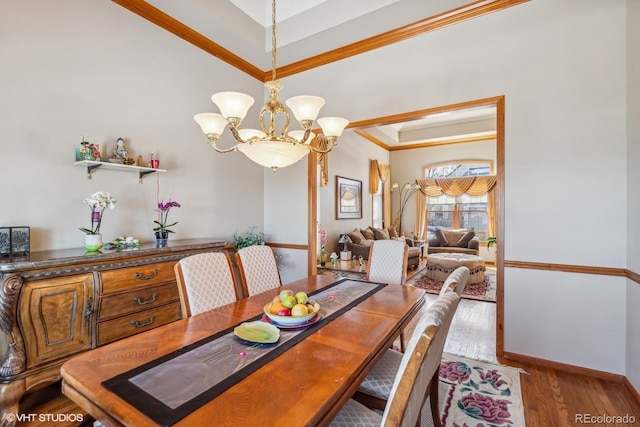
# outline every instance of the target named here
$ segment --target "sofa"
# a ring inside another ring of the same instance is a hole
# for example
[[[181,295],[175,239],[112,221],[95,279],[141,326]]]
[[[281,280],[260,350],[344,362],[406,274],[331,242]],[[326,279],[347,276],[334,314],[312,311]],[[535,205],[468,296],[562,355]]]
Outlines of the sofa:
[[[435,230],[435,237],[428,240],[428,246],[427,253],[460,253],[479,256],[479,239],[475,235],[474,229],[451,229],[443,228]]]
[[[394,227],[389,227],[385,229],[380,229],[372,227],[365,229],[355,229],[351,232],[347,234],[350,241],[346,243],[347,249],[352,252],[352,256],[358,257],[362,256],[364,260],[368,260],[369,253],[371,245],[375,240],[389,239],[403,241],[409,246],[407,267],[418,267],[422,253],[422,248],[414,246],[413,241],[410,239],[398,236]],[[341,243],[340,250],[344,249]]]

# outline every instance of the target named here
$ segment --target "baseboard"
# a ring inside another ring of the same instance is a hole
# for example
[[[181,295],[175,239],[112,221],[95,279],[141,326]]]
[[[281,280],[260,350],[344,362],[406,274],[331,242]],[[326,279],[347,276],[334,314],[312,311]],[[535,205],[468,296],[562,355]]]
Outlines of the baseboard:
[[[504,352],[502,358],[507,359],[553,369],[570,373],[593,377],[609,381],[621,383],[628,382],[623,374],[616,374],[568,364],[534,357],[516,353]],[[636,391],[636,399],[638,397]]]
[[[626,376],[623,381],[625,385],[632,395],[636,401],[640,404],[640,393],[635,388],[631,382],[630,382]]]

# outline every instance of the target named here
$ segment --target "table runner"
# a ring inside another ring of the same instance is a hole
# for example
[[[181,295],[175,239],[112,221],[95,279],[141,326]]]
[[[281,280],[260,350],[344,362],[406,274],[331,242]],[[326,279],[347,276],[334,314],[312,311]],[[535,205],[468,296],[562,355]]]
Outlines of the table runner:
[[[235,325],[167,355],[103,382],[104,386],[135,407],[160,425],[172,425],[281,354],[317,330],[386,286],[382,284],[349,279],[341,279],[324,288],[313,292],[308,295],[320,304],[320,320],[305,329],[281,329],[278,344],[251,344],[237,339],[233,332]],[[261,314],[245,321],[261,320]]]

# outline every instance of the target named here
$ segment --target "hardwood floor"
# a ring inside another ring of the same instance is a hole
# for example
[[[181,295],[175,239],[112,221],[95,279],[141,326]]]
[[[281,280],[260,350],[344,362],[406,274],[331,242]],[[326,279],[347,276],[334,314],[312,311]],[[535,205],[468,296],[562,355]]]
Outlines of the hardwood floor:
[[[446,352],[477,360],[482,360],[521,368],[528,373],[520,375],[527,427],[553,427],[576,426],[587,424],[595,426],[640,426],[640,403],[636,401],[624,384],[539,366],[510,360],[497,360],[495,353],[495,303],[463,299],[460,303],[450,329],[445,348]],[[406,336],[410,336],[417,321],[418,315],[405,331]],[[428,304],[421,310],[425,311],[438,296],[427,294]],[[615,417],[626,417],[616,422]]]

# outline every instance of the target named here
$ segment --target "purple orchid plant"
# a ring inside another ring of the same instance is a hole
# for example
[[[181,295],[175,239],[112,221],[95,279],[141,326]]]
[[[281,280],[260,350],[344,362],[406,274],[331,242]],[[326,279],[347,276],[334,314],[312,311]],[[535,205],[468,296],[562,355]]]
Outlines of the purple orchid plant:
[[[178,208],[182,206],[177,201],[173,201],[169,200],[167,203],[163,203],[163,201],[160,201],[157,206],[159,215],[158,220],[154,221],[157,225],[153,230],[154,232],[161,233],[172,233],[174,232],[168,228],[177,224],[179,222],[175,222],[171,224],[168,224],[168,216],[170,209],[174,207]]]

